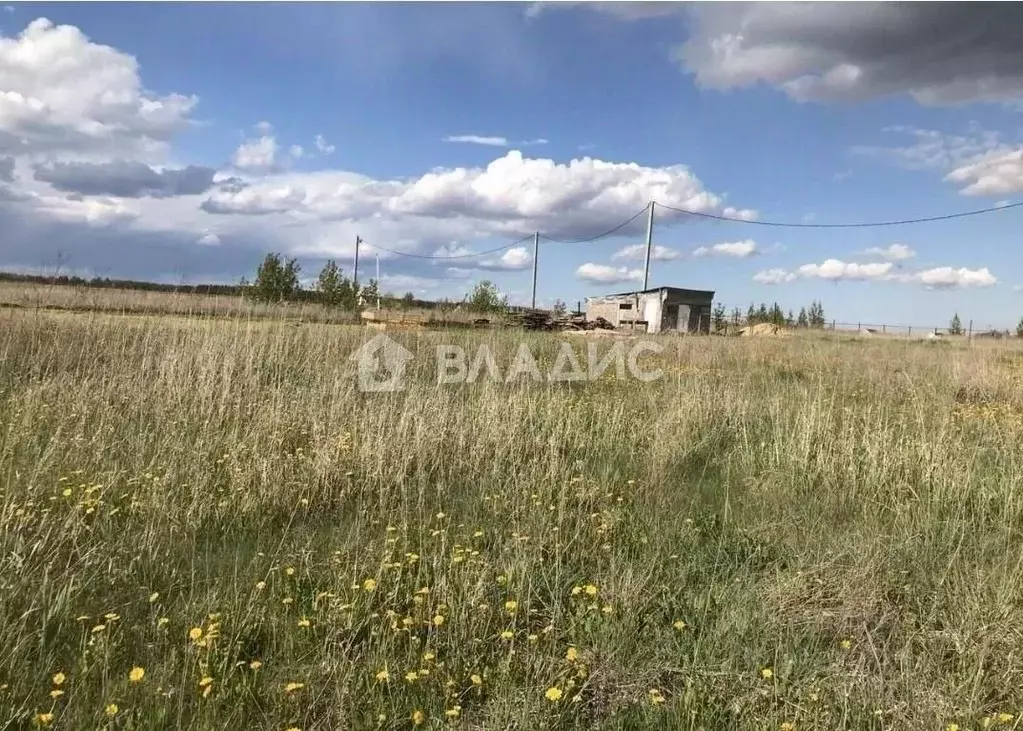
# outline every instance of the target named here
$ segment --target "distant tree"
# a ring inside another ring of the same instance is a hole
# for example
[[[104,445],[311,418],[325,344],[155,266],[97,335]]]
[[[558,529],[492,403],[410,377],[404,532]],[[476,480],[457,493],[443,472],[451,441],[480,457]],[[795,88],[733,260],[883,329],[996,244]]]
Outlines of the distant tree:
[[[962,335],[963,331],[961,321],[958,315],[958,313],[954,313],[952,320],[950,321],[949,332],[952,335]]]
[[[757,313],[754,305],[751,303],[747,311],[746,316],[746,322],[747,326],[751,325],[756,324]]]
[[[374,279],[369,279],[367,285],[361,288],[359,294],[360,300],[360,306],[364,306],[375,305],[380,296],[379,283]]]
[[[814,300],[811,304],[808,315],[809,323],[810,327],[815,328],[824,328],[826,321],[823,307],[820,302]]]
[[[801,306],[796,322],[797,327],[803,328],[807,328],[809,326],[809,322],[806,308]]]
[[[495,284],[489,280],[483,280],[477,284],[469,298],[467,304],[469,309],[475,312],[483,314],[497,313],[503,311],[507,306],[507,298],[501,296]]]
[[[714,330],[722,330],[725,328],[726,318],[726,309],[724,303],[718,303],[714,308],[712,314]]]
[[[551,312],[553,316],[558,318],[563,317],[567,314],[567,306],[565,302],[559,299],[553,304]]]
[[[769,315],[769,319],[768,321],[775,325],[783,326],[785,321],[784,313],[776,301],[772,306]]]
[[[741,311],[738,307],[734,307],[732,311],[731,316],[732,324],[737,326],[741,323],[742,315]]]
[[[343,307],[347,309],[352,309],[354,291],[350,281],[346,278],[333,260],[328,260],[318,275],[316,286],[316,296],[319,302],[330,307]]]
[[[406,292],[401,301],[401,305],[403,309],[409,309],[413,307],[415,303],[415,298],[413,292]]]
[[[785,325],[791,328],[795,326],[795,320],[792,309],[789,309],[786,318]]]
[[[756,323],[764,323],[770,321],[770,313],[765,303],[761,303],[756,313]]]
[[[1016,336],[1022,338],[1023,338],[1023,318],[1021,318],[1016,327]]]
[[[294,300],[300,290],[299,275],[301,268],[296,259],[289,259],[283,262],[281,255],[276,253],[268,253],[257,269],[256,276],[250,291],[251,296],[261,302],[278,302]]]

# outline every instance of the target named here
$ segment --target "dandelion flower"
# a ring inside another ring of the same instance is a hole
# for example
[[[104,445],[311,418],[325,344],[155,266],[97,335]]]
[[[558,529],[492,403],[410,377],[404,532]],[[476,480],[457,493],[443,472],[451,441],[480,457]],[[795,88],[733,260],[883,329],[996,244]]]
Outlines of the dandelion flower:
[[[112,703],[106,706],[104,710],[105,714],[109,717],[115,716],[119,710],[119,708],[116,704]]]
[[[518,602],[514,600],[507,600],[504,606],[506,611],[510,614],[514,614],[517,610],[518,606]]]
[[[51,725],[54,719],[54,715],[51,711],[46,713],[37,713],[35,718],[37,723],[42,726],[47,726]]]
[[[194,627],[189,630],[188,634],[188,638],[193,641],[197,641],[201,639],[203,635],[203,630],[198,627]]]
[[[575,662],[578,657],[578,650],[574,647],[569,647],[566,653],[565,659],[570,662]]]
[[[514,635],[513,631],[507,630],[500,632],[500,638],[507,641],[512,639]]]
[[[160,617],[157,621],[157,625],[158,627],[162,627],[168,624],[169,624],[170,621],[168,617]]]
[[[362,587],[365,592],[372,592],[376,589],[377,585],[377,580],[370,578],[363,581]]]
[[[265,589],[266,587],[266,582],[264,581],[260,581],[255,584],[255,588],[260,591]]]
[[[461,707],[457,705],[449,709],[445,710],[445,717],[452,719],[456,719],[460,717]]]
[[[847,650],[850,649],[852,644],[850,639],[845,639],[840,642],[841,649]]]
[[[998,714],[997,719],[998,723],[1003,725],[1011,723],[1014,719],[1013,714],[1003,712]]]
[[[790,722],[786,721],[781,723],[779,727],[780,731],[794,731],[795,725]]]
[[[423,654],[423,658],[424,662],[429,662],[435,659],[435,653],[428,651]]]
[[[253,670],[257,670],[262,667],[262,662],[257,659],[252,661],[248,664],[249,668]]]
[[[650,689],[648,692],[652,704],[657,705],[664,703],[665,699],[660,690],[656,689]]]
[[[482,678],[478,674],[474,674],[469,678],[474,686],[481,686],[483,682]]]
[[[60,689],[54,689],[50,691],[50,696],[52,699],[56,699],[64,695],[64,691]]]
[[[205,676],[200,680],[198,684],[201,689],[213,683],[213,677]]]
[[[59,686],[65,682],[66,678],[65,674],[62,672],[58,672],[52,677],[52,681],[54,685]]]
[[[288,682],[284,687],[284,693],[292,693],[302,689],[304,687],[304,683],[298,682]]]
[[[677,620],[673,623],[672,627],[678,631],[684,631],[687,627],[686,623],[682,620]]]
[[[144,678],[145,672],[144,668],[136,666],[130,670],[129,675],[129,681],[133,683],[137,683],[141,682]]]
[[[950,723],[945,727],[945,731],[959,731],[959,727],[958,724],[954,723]]]
[[[307,628],[311,626],[310,620],[304,617],[299,619],[296,626],[303,628]]]
[[[411,718],[413,725],[418,726],[424,723],[426,719],[426,717],[423,711],[417,709],[412,713]]]
[[[384,669],[377,672],[375,676],[376,680],[380,682],[387,682],[389,678],[388,670]]]
[[[761,676],[765,679],[769,679],[773,678],[773,670],[768,667],[764,667],[760,672]]]
[[[584,590],[587,596],[593,597],[597,595],[599,589],[595,585],[589,584],[584,587]]]
[[[433,624],[435,627],[439,627],[443,625],[445,621],[445,616],[438,614],[433,617]]]
[[[563,696],[563,692],[557,687],[549,687],[545,693],[545,698],[552,702],[556,702],[560,700]]]

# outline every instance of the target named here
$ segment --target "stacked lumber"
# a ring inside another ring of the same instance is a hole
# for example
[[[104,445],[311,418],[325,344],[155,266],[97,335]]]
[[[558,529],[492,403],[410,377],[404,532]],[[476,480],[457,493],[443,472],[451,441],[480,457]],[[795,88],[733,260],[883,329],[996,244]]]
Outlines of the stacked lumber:
[[[605,319],[600,317],[588,321],[584,315],[564,315],[558,316],[551,312],[542,310],[528,310],[514,314],[510,319],[512,324],[528,330],[553,331],[576,330],[614,330],[615,326]]]

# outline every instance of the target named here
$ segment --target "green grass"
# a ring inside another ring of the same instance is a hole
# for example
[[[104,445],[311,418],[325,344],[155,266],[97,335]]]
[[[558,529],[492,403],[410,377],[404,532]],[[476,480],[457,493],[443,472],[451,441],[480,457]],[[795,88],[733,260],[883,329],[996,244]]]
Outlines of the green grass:
[[[1023,395],[1016,351],[1007,342],[943,347],[893,340],[691,338],[665,341],[661,380],[435,386],[430,354],[438,342],[489,343],[506,368],[522,337],[551,360],[558,336],[484,332],[397,334],[419,356],[403,393],[360,394],[348,354],[371,333],[335,325],[8,312],[0,320],[0,728],[33,728],[53,713],[53,729],[390,729],[443,727],[473,729],[844,729],[921,729],[1014,727],[1023,698],[1023,576],[1021,572]],[[66,675],[58,698],[50,697],[58,671]],[[128,681],[135,665],[146,670],[141,683]]]

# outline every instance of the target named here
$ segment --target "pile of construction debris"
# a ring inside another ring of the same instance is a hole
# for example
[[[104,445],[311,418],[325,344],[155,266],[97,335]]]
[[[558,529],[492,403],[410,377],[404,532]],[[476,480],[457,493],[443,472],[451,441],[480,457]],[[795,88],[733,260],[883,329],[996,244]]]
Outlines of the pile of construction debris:
[[[588,321],[583,314],[565,315],[556,315],[552,312],[541,310],[529,310],[517,313],[510,317],[510,323],[528,330],[559,331],[615,330],[614,325],[605,319],[600,317]]]

